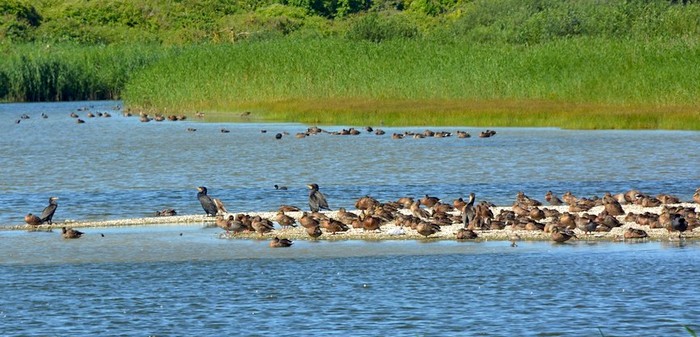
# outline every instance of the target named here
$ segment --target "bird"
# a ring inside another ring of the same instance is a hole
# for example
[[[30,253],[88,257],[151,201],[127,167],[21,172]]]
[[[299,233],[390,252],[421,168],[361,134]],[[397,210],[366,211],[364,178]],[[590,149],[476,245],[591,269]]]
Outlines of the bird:
[[[275,184],[274,187],[276,190],[288,190],[288,187],[286,186],[282,186]]]
[[[680,214],[676,213],[672,213],[671,215],[671,219],[670,223],[666,226],[667,231],[668,229],[669,234],[673,232],[674,231],[678,231],[679,233],[679,240],[681,237],[683,232],[685,232],[688,228],[688,224],[685,218]]]
[[[275,221],[279,223],[282,227],[283,229],[291,226],[292,227],[296,227],[296,220],[292,217],[283,213],[285,212],[281,210],[279,210],[275,218]]]
[[[307,234],[311,237],[315,239],[322,235],[322,232],[319,225],[312,227],[307,227],[306,230]]]
[[[26,223],[31,226],[38,226],[42,224],[41,219],[37,216],[31,213],[28,213],[24,218]]]
[[[648,236],[647,232],[641,229],[632,228],[628,228],[624,233],[624,238],[627,239],[638,239],[647,238]]]
[[[76,239],[81,237],[84,233],[80,231],[70,228],[62,227],[62,237],[65,239]]]
[[[309,205],[311,212],[317,212],[323,209],[327,210],[331,210],[328,205],[326,198],[323,193],[319,192],[319,186],[314,183],[306,186],[310,189],[309,194]]]
[[[455,234],[456,234],[456,239],[461,240],[469,240],[478,238],[478,234],[472,230],[464,228],[460,228]]]
[[[202,207],[206,213],[207,216],[215,216],[218,210],[216,205],[210,196],[207,195],[208,191],[206,187],[202,186],[196,188],[198,189],[197,197],[200,202]]]
[[[274,237],[270,242],[270,247],[274,248],[278,248],[291,247],[293,243],[291,240],[284,238],[281,239],[277,237]]]
[[[50,197],[49,200],[49,205],[46,207],[44,209],[39,217],[42,223],[48,223],[50,226],[52,223],[52,219],[56,210],[58,205],[57,206],[56,200],[58,200],[58,197]]]
[[[567,241],[573,237],[576,237],[574,233],[570,231],[565,229],[563,230],[556,226],[555,225],[552,229],[551,238],[554,242],[561,243]]]
[[[463,211],[462,216],[463,226],[466,228],[470,222],[474,219],[475,215],[475,211],[473,205],[475,200],[475,196],[474,192],[469,194],[469,199],[468,203],[466,203],[462,210]]]

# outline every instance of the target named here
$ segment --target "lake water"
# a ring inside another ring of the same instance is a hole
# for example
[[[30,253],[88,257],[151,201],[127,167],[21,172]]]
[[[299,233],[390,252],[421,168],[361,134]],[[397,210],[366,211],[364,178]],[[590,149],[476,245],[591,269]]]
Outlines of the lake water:
[[[218,239],[219,230],[194,226],[90,228],[80,240],[62,240],[57,232],[0,231],[0,335],[348,335],[639,336],[687,335],[684,324],[700,331],[695,281],[700,275],[700,242],[651,242],[636,244],[579,241],[561,245],[544,242],[523,242],[514,249],[504,242],[398,241],[297,242],[291,249],[270,249],[265,241]],[[497,136],[486,139],[475,137],[482,128],[435,128],[431,130],[468,130],[474,138],[436,138],[393,140],[387,135],[292,137],[308,126],[297,124],[249,124],[185,122],[143,123],[110,110],[120,102],[78,102],[54,104],[0,104],[0,225],[20,224],[26,212],[40,213],[50,196],[60,197],[55,220],[96,220],[143,216],[168,206],[183,214],[201,213],[194,186],[205,185],[234,212],[275,210],[281,203],[306,206],[306,183],[318,182],[333,208],[352,207],[356,198],[366,194],[385,200],[429,194],[448,200],[475,192],[479,198],[503,205],[510,204],[519,190],[540,200],[547,190],[587,196],[636,188],[651,194],[666,192],[688,201],[700,183],[700,133],[672,131],[572,131],[553,129],[499,128]],[[112,118],[85,118],[86,124],[77,124],[68,114],[82,107],[113,114]],[[385,128],[387,133],[426,130],[422,128]],[[273,184],[289,186],[287,191],[275,191]],[[276,132],[290,132],[280,140],[273,138]],[[30,118],[14,123],[25,112]],[[323,127],[333,131],[344,127]]]

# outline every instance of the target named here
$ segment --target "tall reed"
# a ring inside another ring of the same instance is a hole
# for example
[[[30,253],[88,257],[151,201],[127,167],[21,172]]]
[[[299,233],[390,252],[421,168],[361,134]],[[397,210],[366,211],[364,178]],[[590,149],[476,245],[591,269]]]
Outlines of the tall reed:
[[[231,111],[254,110],[258,116],[268,119],[326,123],[363,124],[382,121],[387,124],[424,125],[428,124],[519,125],[565,126],[579,128],[666,128],[699,129],[700,93],[700,49],[695,41],[641,41],[577,38],[532,45],[443,43],[410,40],[376,43],[335,39],[297,40],[292,39],[222,45],[199,46],[158,62],[136,75],[126,86],[124,97],[129,105],[141,108],[166,108],[170,111]]]

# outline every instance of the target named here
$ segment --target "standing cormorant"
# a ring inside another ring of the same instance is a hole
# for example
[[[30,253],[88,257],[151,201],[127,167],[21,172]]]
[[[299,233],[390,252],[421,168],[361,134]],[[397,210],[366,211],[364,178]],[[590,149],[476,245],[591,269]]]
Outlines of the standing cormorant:
[[[201,186],[196,188],[198,189],[197,197],[201,204],[207,215],[208,216],[215,216],[217,213],[217,207],[213,200],[207,195],[207,187]]]
[[[311,212],[318,212],[320,209],[331,210],[328,205],[327,201],[325,197],[319,190],[319,186],[316,183],[307,185],[310,190],[309,195],[309,204]]]
[[[476,213],[474,208],[473,206],[475,199],[475,194],[470,192],[469,197],[469,201],[467,202],[463,208],[462,213],[462,217],[464,228],[465,228],[471,223],[474,218]]]
[[[52,219],[56,210],[58,205],[57,206],[56,200],[58,200],[58,197],[50,197],[49,200],[49,204],[42,212],[40,216],[41,222],[43,223],[47,222],[50,226],[52,223]]]

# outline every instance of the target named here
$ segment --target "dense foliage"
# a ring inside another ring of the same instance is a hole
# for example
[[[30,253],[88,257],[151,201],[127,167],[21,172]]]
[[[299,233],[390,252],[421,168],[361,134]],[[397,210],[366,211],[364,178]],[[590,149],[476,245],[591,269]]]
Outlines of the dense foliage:
[[[698,120],[700,86],[700,2],[685,0],[331,0],[0,0],[0,101],[31,101],[123,98],[134,107],[188,112],[194,109],[228,111],[255,107],[272,115],[292,109],[310,113],[312,120],[325,111],[380,111],[393,113],[408,108],[411,99],[420,99],[422,111],[453,111],[457,120],[465,110],[501,113],[503,121],[487,120],[483,123],[518,124],[511,112],[525,110],[540,115],[538,124],[557,120],[551,116],[568,104],[593,104],[579,111],[597,112],[590,119],[603,120],[613,112],[625,111],[633,116],[628,127],[643,127],[682,127],[686,120]],[[683,115],[673,126],[651,115],[658,112]],[[645,117],[636,116],[639,107],[645,107]],[[697,122],[687,127],[698,129]]]

